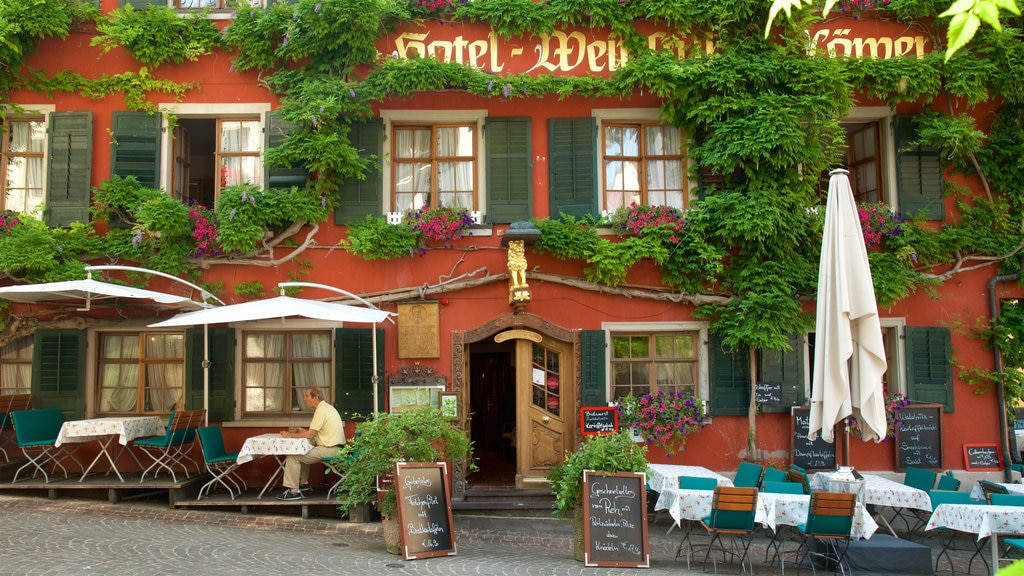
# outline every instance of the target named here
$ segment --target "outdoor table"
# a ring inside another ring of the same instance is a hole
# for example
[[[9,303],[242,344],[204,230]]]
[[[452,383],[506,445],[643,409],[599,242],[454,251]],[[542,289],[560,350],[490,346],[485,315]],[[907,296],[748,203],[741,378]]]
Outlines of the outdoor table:
[[[139,417],[108,417],[64,422],[54,444],[58,447],[65,443],[79,443],[97,440],[100,450],[92,462],[84,469],[80,482],[84,480],[95,464],[104,456],[110,464],[112,470],[123,483],[124,479],[116,466],[116,462],[125,450],[129,442],[135,439],[161,435],[165,433],[164,421],[156,416],[143,416]],[[122,446],[116,458],[111,456],[109,449],[115,437]],[[143,467],[133,453],[128,451],[139,467]]]
[[[700,466],[656,464],[649,464],[647,471],[647,483],[651,490],[661,492],[664,487],[678,487],[678,476],[710,477],[717,478],[719,486],[733,486],[732,480],[727,477]]]
[[[941,504],[935,508],[924,530],[929,530],[939,527],[944,527],[966,533],[976,534],[979,541],[986,537],[990,537],[991,561],[990,567],[993,575],[999,570],[999,557],[998,534],[1024,534],[1024,507],[1012,506],[994,506],[980,503],[978,504]]]
[[[1005,487],[1010,494],[1024,495],[1024,484],[1012,483],[996,483],[999,485]],[[970,493],[970,497],[975,500],[979,500],[985,502],[986,498],[983,490],[979,482],[975,482]]]
[[[809,511],[810,495],[771,493],[760,492],[758,498],[755,522],[775,530],[780,525],[795,526],[806,523]],[[713,500],[713,490],[695,490],[674,488],[666,486],[662,492],[655,506],[655,510],[667,510],[678,526],[684,520],[698,521],[708,516],[711,512]],[[878,525],[866,510],[863,504],[858,502],[854,515],[851,537],[865,539],[869,538],[878,530]]]
[[[925,491],[876,475],[866,474],[862,476],[864,481],[863,496],[863,505],[871,504],[893,508],[909,508],[931,512],[932,508],[930,497]],[[819,472],[813,475],[811,482],[814,489],[823,490],[827,488],[832,472]],[[879,520],[893,536],[897,535],[883,514],[878,513]]]
[[[283,438],[280,433],[267,433],[246,439],[236,460],[239,465],[251,461],[255,458],[269,455],[274,457],[279,464],[257,497],[262,498],[264,494],[270,487],[278,476],[283,475],[286,455],[300,455],[308,453],[314,446],[307,438]]]

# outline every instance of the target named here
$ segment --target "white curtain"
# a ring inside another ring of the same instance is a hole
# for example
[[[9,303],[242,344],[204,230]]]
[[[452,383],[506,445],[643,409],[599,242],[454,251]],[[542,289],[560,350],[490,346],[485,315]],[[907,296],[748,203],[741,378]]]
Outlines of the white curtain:
[[[179,359],[174,363],[147,363],[145,389],[147,396],[147,404],[146,411],[167,412],[174,408],[184,409],[183,395],[184,391],[184,337],[180,334],[154,335],[149,333],[145,352],[148,359]]]
[[[31,392],[31,380],[32,358],[34,343],[33,337],[29,336],[17,339],[0,348],[0,386],[0,393],[8,395],[13,394],[25,394]]]
[[[44,152],[46,139],[46,127],[44,122],[34,121],[11,121],[9,128],[10,132],[8,148],[9,156],[6,168],[7,190],[5,208],[31,214],[39,208],[43,200],[43,177],[44,169],[42,153]],[[24,156],[28,153],[41,154],[34,157]]]
[[[129,335],[103,335],[103,339],[99,378],[100,390],[99,413],[135,413],[137,409],[140,348],[138,334]],[[114,362],[128,359],[131,362]]]
[[[221,186],[228,186],[249,183],[262,186],[262,169],[259,155],[239,155],[245,152],[259,152],[262,138],[259,120],[220,120],[220,127],[222,163]]]
[[[328,334],[294,334],[292,340],[293,360],[322,359],[322,362],[296,361],[292,362],[293,407],[297,406],[302,411],[308,411],[303,399],[305,389],[311,386],[319,386],[327,392],[331,382],[330,373],[331,340]]]
[[[431,177],[431,163],[427,162],[396,162],[396,196],[397,210],[403,212],[410,209],[417,209],[430,205]],[[401,129],[396,131],[396,157],[403,159],[429,159],[431,154],[430,129]]]
[[[246,395],[245,404],[245,412],[276,412],[283,411],[285,399],[284,395],[285,369],[284,357],[285,353],[285,340],[283,334],[247,334],[244,354],[246,359],[253,359],[245,362],[243,376]]]
[[[467,126],[442,128],[438,130],[438,157],[452,157],[469,158],[471,160],[443,162],[439,162],[438,173],[439,205],[455,208],[473,209],[473,173],[474,169],[473,154],[473,129]]]

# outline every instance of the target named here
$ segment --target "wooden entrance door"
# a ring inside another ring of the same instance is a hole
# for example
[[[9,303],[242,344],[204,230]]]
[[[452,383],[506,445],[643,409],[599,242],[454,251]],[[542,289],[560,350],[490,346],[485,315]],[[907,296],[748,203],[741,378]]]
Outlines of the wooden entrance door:
[[[523,339],[517,341],[516,352],[517,428],[517,485],[524,488],[547,486],[546,476],[551,467],[561,462],[566,450],[572,445],[572,426],[576,402],[574,384],[575,378],[571,345],[545,337],[539,342]]]

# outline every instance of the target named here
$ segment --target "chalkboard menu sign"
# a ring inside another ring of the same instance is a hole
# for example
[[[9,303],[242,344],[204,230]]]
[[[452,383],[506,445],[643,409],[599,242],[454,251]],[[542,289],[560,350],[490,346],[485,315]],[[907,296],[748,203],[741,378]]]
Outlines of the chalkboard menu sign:
[[[649,567],[648,531],[646,497],[646,479],[644,473],[602,473],[586,470],[583,476],[583,525],[584,565],[590,566],[635,567]]]
[[[1002,470],[1003,466],[1001,455],[998,445],[994,443],[988,444],[964,444],[963,449],[966,468],[969,471],[997,471]]]
[[[612,434],[618,431],[618,410],[614,407],[584,407],[580,409],[580,430],[582,435],[595,435]]]
[[[912,404],[900,410],[895,432],[896,452],[896,467],[903,470],[908,466],[933,469],[942,467],[941,432],[941,416],[943,407],[939,404]]]
[[[782,382],[770,382],[758,381],[755,386],[755,402],[758,404],[780,404],[783,402],[782,395]]]
[[[456,554],[452,528],[452,515],[445,463],[408,463],[400,462],[395,464],[395,487],[403,557],[407,560]]]
[[[837,466],[835,444],[827,442],[821,438],[821,434],[813,441],[808,439],[810,413],[810,407],[794,407],[791,412],[792,416],[792,463],[809,470],[835,470]]]

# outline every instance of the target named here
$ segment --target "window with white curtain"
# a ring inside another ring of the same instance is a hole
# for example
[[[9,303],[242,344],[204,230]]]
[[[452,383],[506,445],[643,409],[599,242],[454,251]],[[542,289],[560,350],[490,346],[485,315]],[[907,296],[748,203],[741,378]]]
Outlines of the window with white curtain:
[[[681,133],[678,128],[654,123],[632,122],[606,122],[602,125],[604,180],[604,209],[611,211],[634,204],[645,206],[665,205],[680,209],[686,208],[686,186],[684,174]]]
[[[33,336],[25,336],[0,347],[0,394],[7,395],[31,393],[31,376],[34,341]]]
[[[399,212],[426,207],[436,208],[441,206],[476,210],[478,205],[476,175],[477,156],[475,124],[394,124],[392,143],[393,191],[392,204]]]
[[[282,332],[264,331],[245,332],[243,336],[242,373],[245,400],[243,410],[246,414],[284,414],[310,411],[303,400],[305,389],[315,385],[322,389],[328,402],[332,401],[332,334],[329,330],[303,332],[293,331]]]
[[[219,173],[217,192],[225,186],[244,184],[254,184],[261,187],[263,178],[261,157],[263,137],[261,123],[258,117],[253,119],[217,119],[217,141],[216,164]]]
[[[41,118],[8,118],[0,145],[0,154],[5,171],[4,179],[0,184],[0,198],[4,209],[41,217],[40,207],[44,199],[44,154],[47,140],[46,131],[46,122]]]
[[[612,373],[612,397],[617,399],[630,394],[637,396],[659,392],[698,395],[698,385],[699,331],[632,333],[612,333],[610,366]]]
[[[137,333],[102,333],[98,335],[99,347],[98,372],[98,414],[167,414],[173,409],[184,409],[185,359],[185,338],[183,333],[153,332]]]

